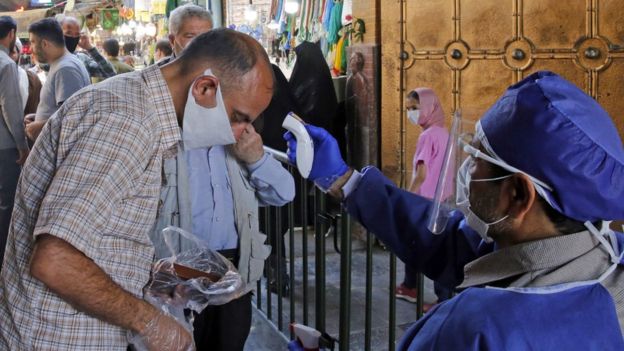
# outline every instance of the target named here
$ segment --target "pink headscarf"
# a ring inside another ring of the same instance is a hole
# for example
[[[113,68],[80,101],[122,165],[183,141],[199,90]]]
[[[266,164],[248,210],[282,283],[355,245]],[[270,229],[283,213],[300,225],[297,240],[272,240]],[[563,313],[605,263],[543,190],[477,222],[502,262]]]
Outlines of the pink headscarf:
[[[419,98],[420,110],[419,124],[425,129],[435,125],[442,127],[444,126],[445,116],[440,102],[433,90],[429,88],[422,87],[414,89],[418,95]]]

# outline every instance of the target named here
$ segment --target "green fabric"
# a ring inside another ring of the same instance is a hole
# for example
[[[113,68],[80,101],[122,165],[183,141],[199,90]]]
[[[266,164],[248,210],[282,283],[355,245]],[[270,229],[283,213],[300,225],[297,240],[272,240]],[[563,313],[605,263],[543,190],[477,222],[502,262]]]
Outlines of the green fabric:
[[[340,38],[338,33],[342,26],[341,20],[343,4],[341,0],[340,2],[336,2],[332,10],[330,19],[329,28],[327,34],[327,39],[329,44],[336,44]]]
[[[178,0],[167,0],[166,5],[166,13],[167,19],[169,16],[171,11],[172,11],[179,6]]]

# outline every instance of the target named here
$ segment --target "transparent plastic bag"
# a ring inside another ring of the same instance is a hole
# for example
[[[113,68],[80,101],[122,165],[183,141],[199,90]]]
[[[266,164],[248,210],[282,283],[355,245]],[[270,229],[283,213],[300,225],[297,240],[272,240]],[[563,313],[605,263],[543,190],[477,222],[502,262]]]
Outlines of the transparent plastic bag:
[[[157,308],[161,313],[174,319],[192,334],[193,313],[184,313],[187,309],[200,313],[207,305],[222,305],[244,295],[246,287],[235,267],[232,263],[217,252],[207,248],[207,244],[193,234],[176,227],[169,226],[163,230],[163,239],[173,256],[158,260],[153,267],[150,281],[144,290],[144,299]],[[185,239],[193,242],[195,247],[176,254],[172,244],[173,235],[179,235]],[[132,335],[129,340],[137,351],[148,350],[140,335]],[[179,336],[171,335],[171,339]]]

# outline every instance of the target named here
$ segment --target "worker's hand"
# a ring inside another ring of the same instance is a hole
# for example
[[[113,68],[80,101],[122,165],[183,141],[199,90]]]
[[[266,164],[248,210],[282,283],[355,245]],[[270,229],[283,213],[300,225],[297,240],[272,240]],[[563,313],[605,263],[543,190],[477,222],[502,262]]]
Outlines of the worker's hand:
[[[338,144],[334,137],[329,134],[325,129],[307,124],[304,126],[313,141],[314,147],[314,157],[312,169],[308,178],[315,182],[322,190],[327,191],[336,180],[348,172],[349,168],[342,158]],[[285,132],[284,137],[288,144],[287,154],[291,163],[296,164],[296,149],[297,145],[295,136],[290,132]]]
[[[148,350],[153,351],[191,351],[195,350],[192,334],[174,319],[159,312],[147,325],[139,335],[141,340]]]
[[[78,46],[83,49],[88,51],[89,50],[93,48],[93,46],[90,41],[90,38],[88,33],[81,33],[80,36],[79,43],[78,41]]]
[[[23,165],[25,162],[29,154],[29,150],[27,149],[18,149],[19,155],[18,161],[17,159],[16,162],[19,165]]]
[[[256,162],[262,158],[264,154],[263,144],[261,136],[256,132],[253,126],[250,123],[243,131],[238,141],[234,144],[232,149],[235,156],[242,161],[248,164]]]
[[[46,122],[47,121],[35,121],[28,123],[25,127],[25,132],[27,136],[30,140],[34,142],[37,138]]]

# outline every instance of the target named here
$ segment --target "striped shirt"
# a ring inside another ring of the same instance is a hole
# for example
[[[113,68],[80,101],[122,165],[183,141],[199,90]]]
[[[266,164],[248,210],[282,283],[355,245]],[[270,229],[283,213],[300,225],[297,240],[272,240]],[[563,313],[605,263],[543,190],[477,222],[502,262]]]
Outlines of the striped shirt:
[[[112,78],[100,84],[82,89],[65,102],[46,124],[23,170],[19,181],[4,263],[0,277],[0,350],[125,350],[128,344],[126,330],[106,323],[76,310],[29,273],[29,264],[36,236],[40,234],[51,234],[66,241],[89,257],[119,285],[137,297],[142,298],[142,289],[148,281],[154,250],[148,235],[155,221],[161,183],[162,158],[174,156],[180,133],[172,98],[158,66],[152,66],[142,71]]]

